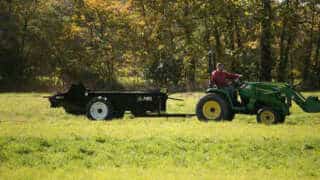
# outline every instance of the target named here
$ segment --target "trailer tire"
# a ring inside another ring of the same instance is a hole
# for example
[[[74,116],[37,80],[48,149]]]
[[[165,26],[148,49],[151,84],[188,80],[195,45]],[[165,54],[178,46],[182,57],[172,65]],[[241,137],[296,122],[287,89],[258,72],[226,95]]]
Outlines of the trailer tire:
[[[279,113],[271,108],[267,107],[263,108],[262,108],[258,110],[257,117],[257,122],[260,123],[268,125],[275,124],[279,122],[280,118]]]
[[[87,117],[92,120],[108,120],[112,119],[114,114],[113,109],[113,108],[110,102],[105,99],[107,98],[99,97],[95,97],[87,104],[86,113],[87,113]]]
[[[212,93],[205,96],[200,99],[196,107],[196,114],[199,120],[202,121],[208,121],[212,120],[219,121],[225,119],[233,119],[232,113],[225,99],[220,96],[216,94]]]

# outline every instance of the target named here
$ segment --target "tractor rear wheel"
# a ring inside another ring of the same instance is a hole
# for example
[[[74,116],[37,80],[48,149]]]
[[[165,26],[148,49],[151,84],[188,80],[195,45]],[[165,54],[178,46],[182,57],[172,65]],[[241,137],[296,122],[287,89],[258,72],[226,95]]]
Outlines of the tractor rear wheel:
[[[200,121],[207,121],[214,120],[219,121],[224,119],[226,120],[230,120],[234,117],[233,113],[229,107],[226,100],[222,97],[216,94],[208,94],[200,99],[196,107],[196,112],[197,116]]]
[[[280,118],[279,113],[278,113],[274,110],[271,108],[263,108],[259,110],[258,111],[257,118],[257,122],[260,123],[262,123],[268,125],[275,124],[279,122]]]
[[[279,119],[278,123],[282,123],[281,124],[285,122],[286,116],[286,115],[281,114],[280,116],[279,114]]]
[[[226,118],[223,118],[228,121],[233,121],[234,117],[235,117],[235,113],[230,110],[229,113]],[[231,108],[230,107],[230,109],[231,109]]]

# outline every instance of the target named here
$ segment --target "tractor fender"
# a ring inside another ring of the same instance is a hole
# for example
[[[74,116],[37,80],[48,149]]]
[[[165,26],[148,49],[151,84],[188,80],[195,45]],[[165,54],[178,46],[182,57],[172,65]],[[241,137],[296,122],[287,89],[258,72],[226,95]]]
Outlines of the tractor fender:
[[[226,100],[230,107],[233,107],[232,100],[229,94],[224,90],[222,89],[210,88],[206,90],[206,94],[214,93],[219,95]]]

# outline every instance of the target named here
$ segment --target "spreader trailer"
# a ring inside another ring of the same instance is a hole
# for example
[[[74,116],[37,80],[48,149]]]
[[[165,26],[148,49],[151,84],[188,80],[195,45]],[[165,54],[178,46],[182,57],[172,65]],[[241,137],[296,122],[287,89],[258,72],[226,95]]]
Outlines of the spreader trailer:
[[[51,107],[55,108],[59,107],[63,107],[67,113],[78,115],[86,114],[89,119],[94,120],[108,120],[116,118],[123,118],[125,111],[130,111],[136,117],[186,117],[195,116],[195,114],[170,114],[166,113],[167,99],[178,100],[182,99],[169,98],[167,93],[161,92],[160,90],[140,91],[102,91],[90,90],[86,88],[81,84],[76,85],[72,85],[68,91],[64,93],[58,93],[52,96],[48,97],[51,105]]]

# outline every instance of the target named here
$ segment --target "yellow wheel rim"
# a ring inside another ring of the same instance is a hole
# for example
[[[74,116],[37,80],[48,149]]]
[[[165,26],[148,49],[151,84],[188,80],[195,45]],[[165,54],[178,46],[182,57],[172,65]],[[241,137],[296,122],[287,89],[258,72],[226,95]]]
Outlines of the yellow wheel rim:
[[[261,112],[260,116],[261,118],[261,122],[265,124],[272,124],[275,120],[275,114],[271,111],[266,110],[266,111]]]
[[[220,104],[216,101],[210,101],[206,102],[203,106],[203,115],[204,115],[206,119],[211,120],[211,119],[215,120],[216,119],[220,116],[221,112],[221,108]]]

